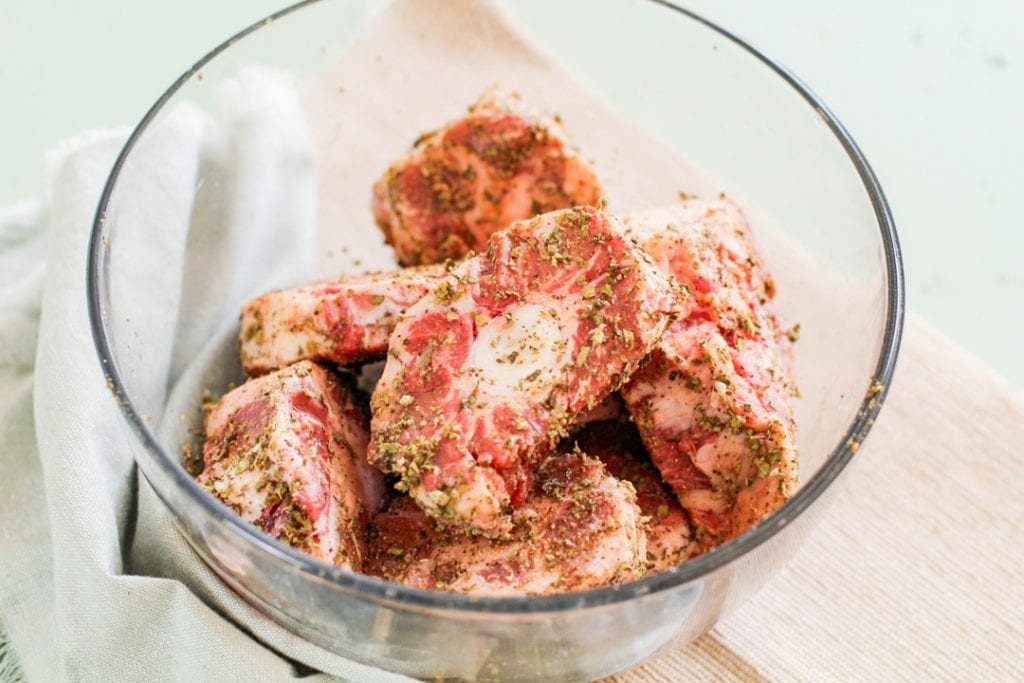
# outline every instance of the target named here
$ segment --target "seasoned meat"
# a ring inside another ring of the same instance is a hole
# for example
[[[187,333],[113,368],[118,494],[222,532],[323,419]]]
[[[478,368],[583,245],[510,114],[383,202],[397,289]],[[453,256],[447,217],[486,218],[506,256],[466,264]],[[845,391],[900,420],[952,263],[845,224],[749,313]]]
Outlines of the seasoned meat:
[[[276,538],[325,562],[360,571],[365,553],[364,538],[369,517],[381,507],[385,490],[383,479],[364,459],[368,440],[368,414],[351,390],[335,374],[306,360],[249,382],[223,396],[206,417],[205,469],[197,479],[202,486],[247,521]]]
[[[373,210],[375,218],[401,264],[410,265],[454,259],[485,248],[489,236],[512,222],[550,211],[578,205],[596,205],[603,193],[591,167],[570,149],[560,123],[531,110],[516,95],[494,89],[483,94],[465,117],[419,139],[407,156],[395,162],[373,188]]]
[[[777,359],[765,344],[745,340],[740,351],[732,349],[713,323],[675,322],[653,353],[649,362],[634,375],[622,393],[655,464],[693,519],[702,547],[710,547],[741,533],[781,505],[791,494],[797,473],[793,423],[788,406],[771,403],[771,392],[757,384],[757,374],[746,371],[750,366],[761,367],[761,377],[778,371]]]
[[[301,360],[326,361],[343,364],[382,358],[386,352],[389,338],[399,315],[426,294],[446,272],[444,264],[440,264],[385,273],[374,273],[343,278],[336,281],[265,294],[250,301],[241,308],[241,359],[244,370],[250,375],[259,375]]]
[[[672,325],[655,348],[647,364],[633,376],[621,393],[655,464],[689,513],[702,548],[708,549],[745,531],[781,505],[792,494],[797,478],[796,433],[788,398],[795,392],[789,370],[789,344],[777,319],[767,307],[775,289],[753,252],[742,215],[728,202],[688,202],[681,207],[631,216],[629,224],[645,249],[690,292],[684,316]]]
[[[608,475],[599,461],[577,454],[549,456],[539,467],[527,502],[515,511],[509,534],[494,540],[472,533],[459,526],[444,526],[418,508],[410,497],[397,497],[386,512],[377,515],[371,524],[367,573],[423,589],[441,590],[482,595],[540,595],[582,590],[630,580],[643,574],[646,542],[633,488]]]
[[[578,207],[516,223],[491,237],[486,252],[458,264],[433,292],[407,311],[392,335],[387,363],[372,398],[373,422],[370,461],[401,479],[401,488],[408,491],[428,513],[441,518],[459,520],[489,535],[508,530],[509,508],[521,505],[529,489],[532,469],[582,415],[620,386],[655,344],[677,310],[678,290],[623,233],[616,218],[591,207]]]
[[[687,308],[681,318],[707,319],[716,324],[724,336],[733,344],[742,339],[760,340],[775,346],[784,370],[789,374],[791,346],[786,333],[769,304],[775,295],[775,282],[763,267],[748,237],[749,229],[745,217],[736,205],[725,199],[704,200],[692,199],[677,205],[630,214],[623,219],[629,233],[661,269],[673,275],[688,290]],[[786,385],[786,393],[794,392],[790,378],[781,376],[777,379]]]
[[[635,425],[625,420],[607,420],[590,424],[565,442],[565,447],[579,450],[601,461],[609,474],[632,485],[636,491],[638,505],[646,520],[647,552],[647,572],[658,572],[684,562],[699,551],[688,517],[671,488],[666,485],[645,451]]]

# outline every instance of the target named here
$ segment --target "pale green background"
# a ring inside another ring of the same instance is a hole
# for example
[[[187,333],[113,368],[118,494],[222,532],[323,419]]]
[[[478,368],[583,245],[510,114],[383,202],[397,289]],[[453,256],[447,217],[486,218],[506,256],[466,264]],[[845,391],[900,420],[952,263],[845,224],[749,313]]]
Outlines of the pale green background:
[[[1024,8],[1022,0],[983,0],[975,3],[917,0],[835,3],[806,0],[697,0],[686,5],[731,29],[786,64],[825,99],[853,134],[872,163],[890,199],[904,247],[909,284],[908,305],[1019,385],[1024,385],[1024,227],[1016,209],[1024,190]],[[56,142],[86,128],[134,124],[157,97],[192,62],[231,33],[283,6],[271,0],[180,0],[175,3],[120,0],[39,0],[28,2],[4,0],[0,18],[0,204],[40,193],[45,179],[44,152]]]

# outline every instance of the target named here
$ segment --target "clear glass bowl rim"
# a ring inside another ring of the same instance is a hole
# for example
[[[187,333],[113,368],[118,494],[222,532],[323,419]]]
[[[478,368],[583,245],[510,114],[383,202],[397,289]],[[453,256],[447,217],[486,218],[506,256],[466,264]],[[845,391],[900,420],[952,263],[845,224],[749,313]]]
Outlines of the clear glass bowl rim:
[[[411,607],[498,613],[544,613],[593,607],[623,601],[690,583],[716,571],[772,538],[806,509],[827,489],[852,459],[876,419],[890,385],[901,342],[905,308],[905,285],[900,246],[890,209],[876,176],[854,140],[824,102],[784,66],[722,27],[667,0],[647,0],[694,20],[745,50],[781,77],[813,108],[841,144],[855,168],[872,203],[883,246],[886,282],[884,338],[868,392],[848,428],[821,468],[782,507],[745,534],[705,554],[676,567],[629,583],[574,593],[535,597],[481,597],[421,590],[333,567],[295,550],[244,522],[199,487],[174,457],[163,448],[128,393],[115,359],[106,322],[108,247],[104,235],[106,216],[120,173],[134,145],[176,92],[206,64],[239,40],[282,17],[324,0],[304,0],[281,10],[245,28],[210,51],[181,76],[159,98],[133,130],[116,159],[99,200],[88,247],[86,287],[91,330],[99,361],[123,415],[166,476],[212,519],[227,526],[255,550],[279,559],[314,581],[326,581],[375,601]],[[180,521],[182,515],[157,491],[164,503]]]

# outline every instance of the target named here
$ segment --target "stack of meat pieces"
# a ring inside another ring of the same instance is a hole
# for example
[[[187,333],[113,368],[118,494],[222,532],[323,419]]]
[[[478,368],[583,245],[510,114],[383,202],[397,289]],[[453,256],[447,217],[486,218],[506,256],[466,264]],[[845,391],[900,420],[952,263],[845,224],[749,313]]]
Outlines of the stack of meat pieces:
[[[492,90],[460,120],[420,138],[407,156],[392,165],[373,189],[373,213],[403,270],[362,275],[261,296],[242,307],[241,359],[250,380],[224,396],[208,414],[201,484],[238,514],[276,538],[331,564],[420,588],[490,595],[539,595],[598,587],[668,569],[749,529],[788,499],[797,477],[789,339],[768,306],[775,288],[753,253],[742,214],[727,200],[690,200],[673,207],[618,217],[602,209],[602,191],[592,169],[571,150],[558,122],[530,110],[515,96]],[[368,399],[351,378],[359,364],[384,359],[383,373]]]

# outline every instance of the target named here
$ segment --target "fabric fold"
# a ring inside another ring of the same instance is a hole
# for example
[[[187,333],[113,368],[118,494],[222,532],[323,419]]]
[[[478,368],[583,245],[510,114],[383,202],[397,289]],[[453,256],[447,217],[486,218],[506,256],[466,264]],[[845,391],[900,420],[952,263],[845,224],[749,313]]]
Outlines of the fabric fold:
[[[3,671],[32,680],[147,680],[292,679],[407,680],[320,650],[273,623],[226,588],[189,548],[132,460],[133,446],[94,354],[84,293],[87,244],[100,191],[125,137],[124,131],[91,134],[62,146],[53,157],[49,206],[7,212],[0,224],[0,257],[5,265],[0,288],[0,382],[0,442],[5,448],[5,471],[17,485],[2,501],[4,582],[2,607]],[[292,86],[269,74],[244,74],[232,95],[247,97],[224,121],[214,122],[185,106],[155,124],[122,172],[124,201],[114,201],[113,215],[121,231],[116,247],[131,254],[130,269],[116,275],[131,278],[131,298],[116,302],[119,310],[142,319],[150,339],[165,339],[165,348],[147,350],[166,364],[144,366],[152,381],[136,384],[140,405],[161,406],[184,363],[176,367],[171,357],[194,357],[211,334],[175,335],[179,317],[193,318],[185,304],[219,300],[205,319],[219,319],[268,277],[282,285],[300,276],[309,258],[312,229],[312,172],[307,139],[269,135],[270,130],[302,129]],[[266,270],[228,269],[229,283],[184,281],[186,243],[200,232],[229,231],[247,244],[249,258],[268,264]],[[224,216],[194,202],[201,170],[226,147],[235,147],[234,194],[242,206],[247,196],[262,197],[257,207]],[[267,167],[287,176],[254,177],[245,171]],[[289,256],[283,256],[282,233],[298,241]],[[133,173],[132,164],[150,164],[146,173]],[[291,110],[280,107],[291,96]]]

